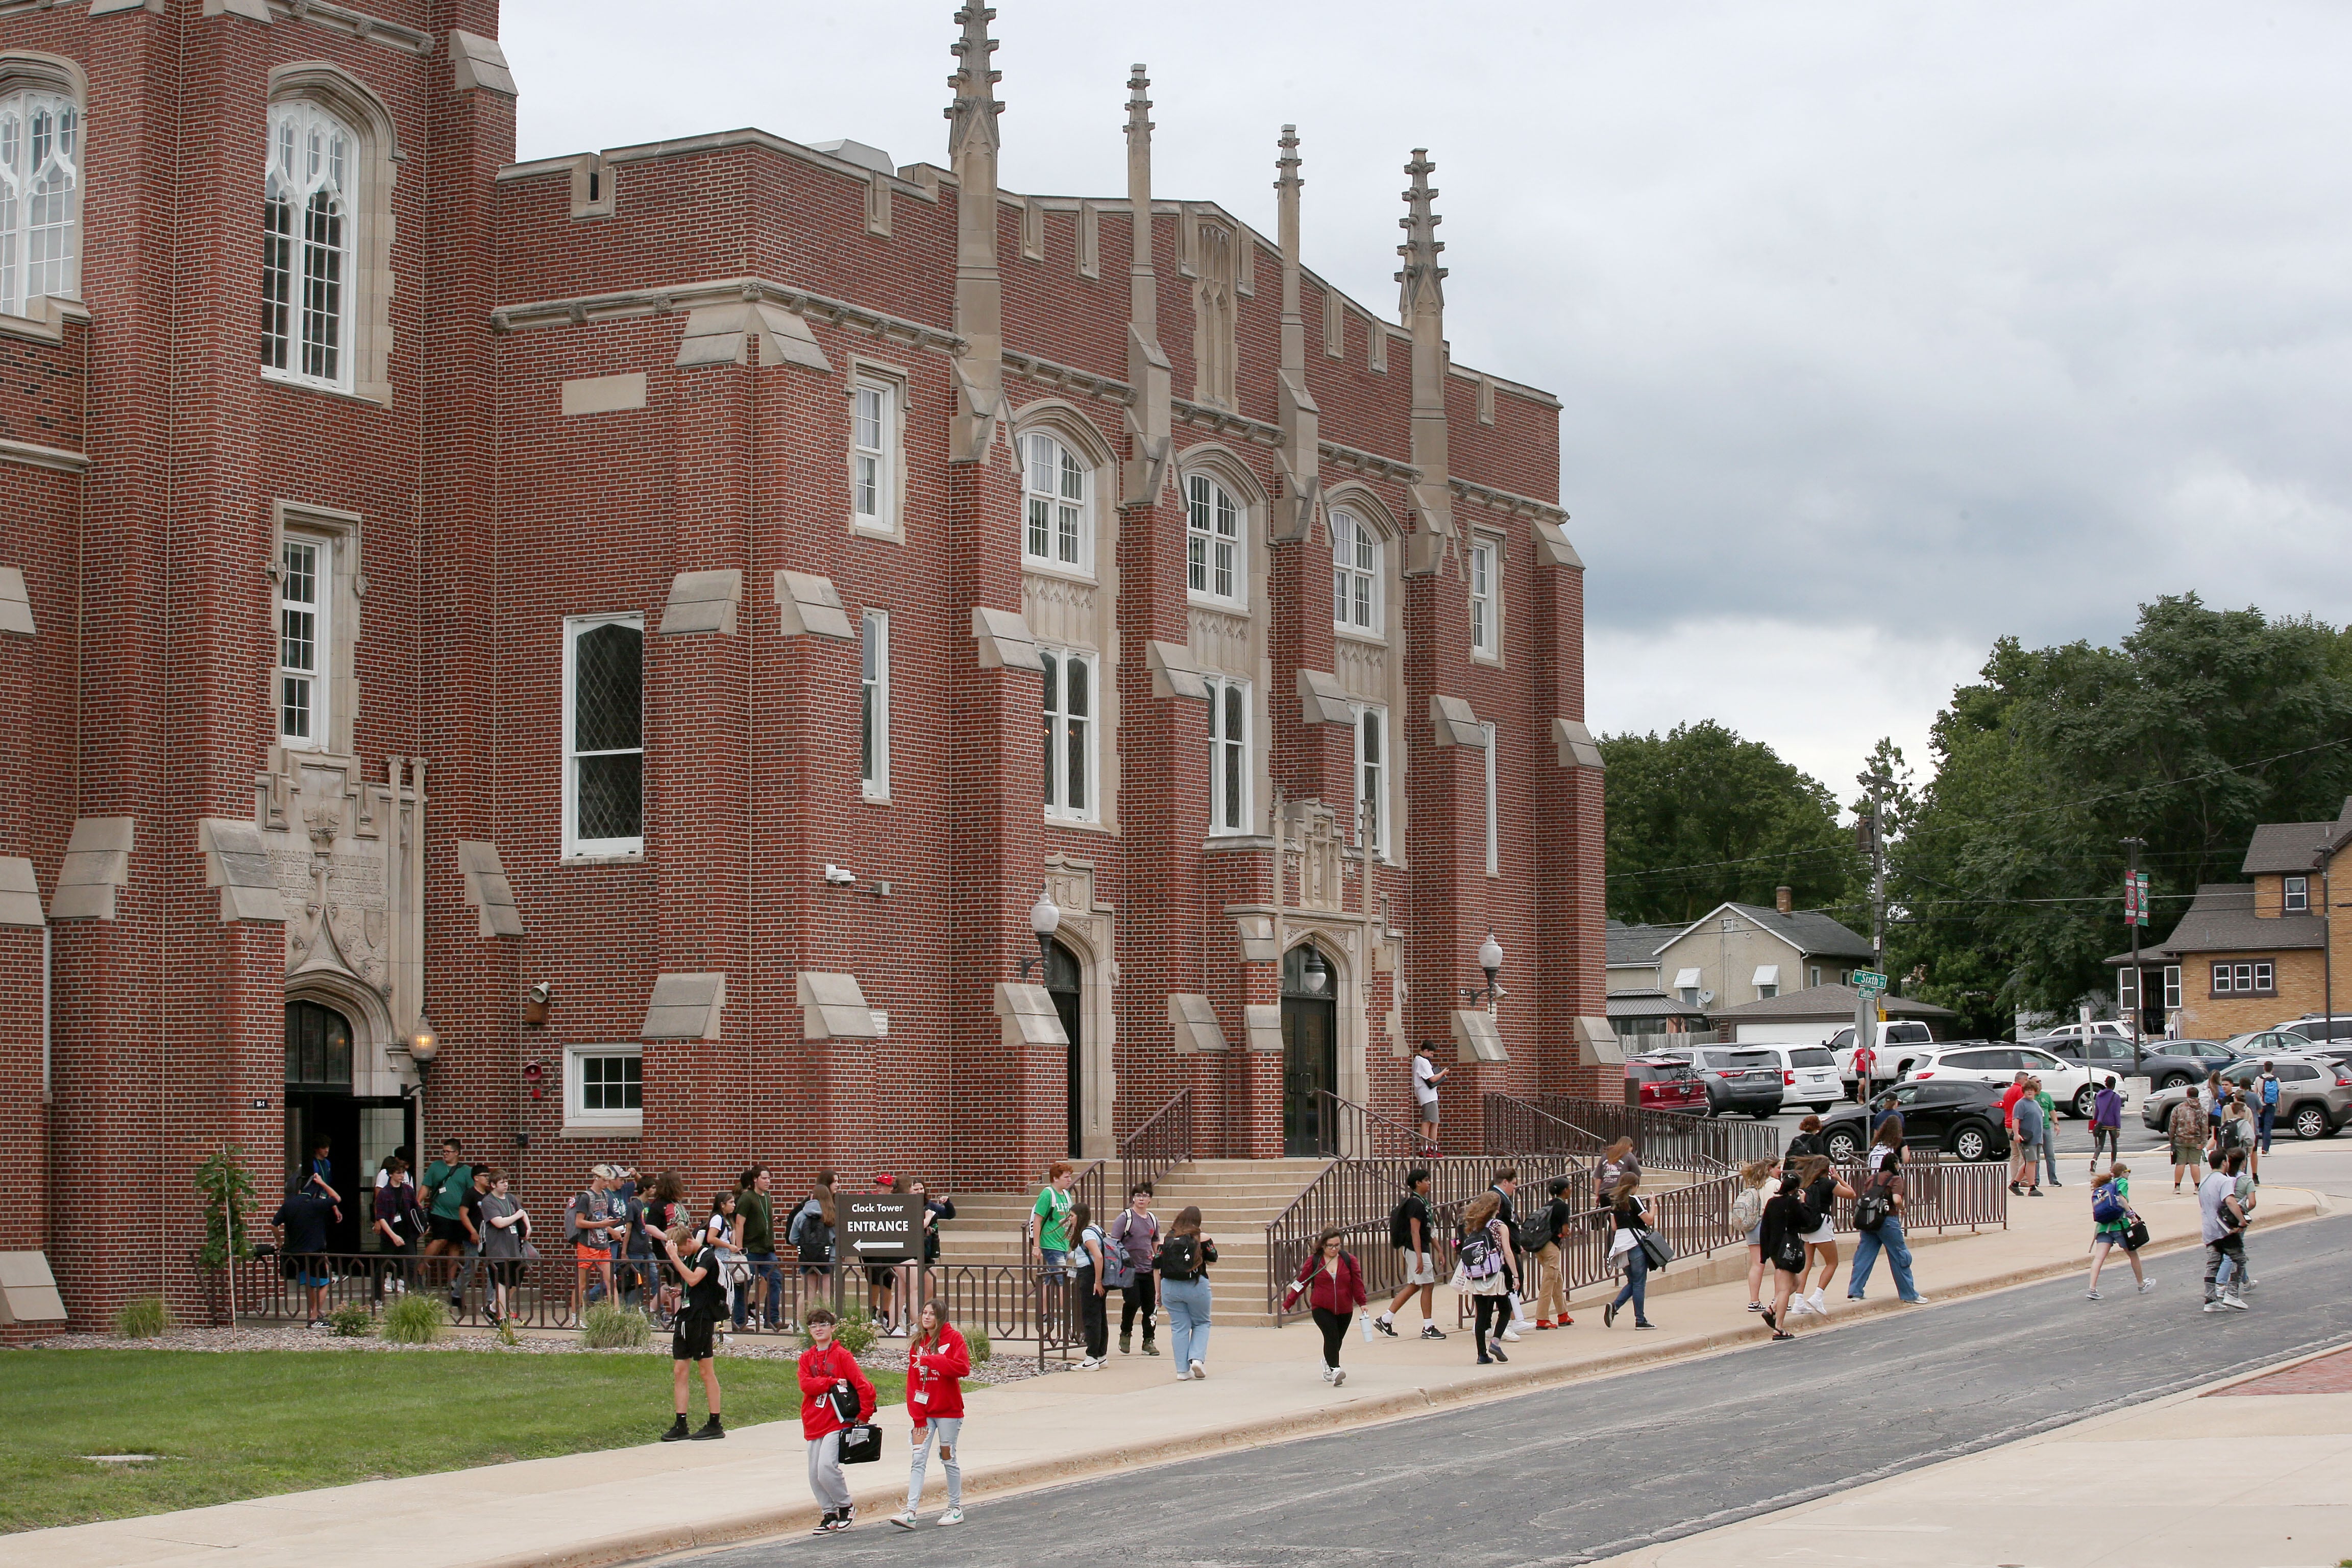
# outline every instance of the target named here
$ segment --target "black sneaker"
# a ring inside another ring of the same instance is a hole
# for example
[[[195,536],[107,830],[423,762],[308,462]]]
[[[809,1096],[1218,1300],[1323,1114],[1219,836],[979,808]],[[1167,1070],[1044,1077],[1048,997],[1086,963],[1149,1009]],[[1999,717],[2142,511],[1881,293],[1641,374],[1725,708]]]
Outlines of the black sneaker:
[[[1426,1322],[1419,1337],[1423,1340],[1435,1341],[1443,1341],[1447,1337],[1443,1331],[1437,1329],[1433,1322]]]
[[[723,1439],[727,1435],[720,1416],[715,1414],[709,1416],[705,1425],[691,1435],[691,1440],[711,1440]]]
[[[1507,1363],[1509,1359],[1506,1352],[1497,1345],[1490,1344],[1489,1354],[1494,1361],[1499,1363]]]
[[[1119,1348],[1121,1355],[1131,1354],[1132,1335],[1129,1333],[1121,1333],[1119,1341]]]
[[[823,1513],[819,1521],[814,1528],[812,1533],[820,1534],[832,1532],[835,1528],[836,1510],[828,1510]]]
[[[672,1426],[662,1434],[659,1440],[663,1442],[671,1442],[688,1439],[691,1436],[687,1417],[681,1414],[677,1415]]]
[[[1390,1337],[1398,1337],[1391,1319],[1384,1318],[1375,1318],[1372,1322],[1372,1326],[1381,1332]]]

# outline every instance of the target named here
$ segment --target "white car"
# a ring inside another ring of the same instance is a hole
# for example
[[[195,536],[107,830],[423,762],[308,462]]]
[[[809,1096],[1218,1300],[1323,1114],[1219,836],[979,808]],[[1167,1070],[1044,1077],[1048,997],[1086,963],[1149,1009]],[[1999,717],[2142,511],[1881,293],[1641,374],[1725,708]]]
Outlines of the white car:
[[[2067,1025],[2031,1037],[2026,1043],[2032,1046],[2051,1042],[2100,1038],[2130,1040],[2129,1026],[2120,1021],[2097,1021]]]
[[[1910,1058],[1919,1053],[1917,1048],[1935,1044],[1928,1024],[1914,1020],[1891,1020],[1876,1026],[1878,1064],[1874,1079],[1899,1079],[1907,1068]],[[1840,1029],[1826,1044],[1834,1054],[1843,1085],[1850,1091],[1856,1080],[1853,1062],[1855,1047],[1853,1027]]]
[[[1846,1097],[1834,1056],[1827,1046],[1788,1046],[1742,1043],[1740,1052],[1759,1051],[1770,1053],[1780,1068],[1782,1081],[1781,1100],[1782,1109],[1806,1104],[1816,1113],[1825,1112]]]
[[[2095,1094],[2095,1075],[2088,1066],[2069,1062],[2034,1047],[1980,1041],[1948,1043],[1917,1058],[1906,1077],[1914,1081],[1952,1078],[2006,1087],[2021,1069],[2039,1078],[2060,1111],[2088,1121]]]

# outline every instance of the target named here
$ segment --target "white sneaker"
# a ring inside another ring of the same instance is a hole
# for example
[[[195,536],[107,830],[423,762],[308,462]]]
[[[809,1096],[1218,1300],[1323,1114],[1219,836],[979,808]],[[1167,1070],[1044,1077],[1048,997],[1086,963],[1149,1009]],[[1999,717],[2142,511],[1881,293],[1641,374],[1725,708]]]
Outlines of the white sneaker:
[[[1327,1366],[1320,1371],[1322,1379],[1327,1384],[1333,1383],[1334,1373],[1334,1369]]]
[[[2251,1310],[2249,1303],[2236,1294],[2224,1294],[2221,1299],[2223,1305],[2231,1309],[2242,1310]]]
[[[1078,1370],[1096,1370],[1106,1364],[1104,1360],[1089,1356],[1082,1359],[1078,1365]]]
[[[909,1507],[890,1517],[889,1523],[905,1530],[911,1531],[917,1528],[919,1521],[916,1511],[913,1508]]]
[[[2201,1310],[2207,1313],[2221,1312],[2227,1310],[2220,1299],[2207,1300],[2202,1306]]]
[[[2094,1288],[2085,1291],[2085,1300],[2096,1301],[2104,1300],[2101,1293]]]
[[[1333,1368],[1330,1381],[1334,1386],[1343,1385],[1346,1380],[1346,1372],[1344,1368]]]
[[[2154,1288],[2156,1281],[2150,1277],[2141,1280],[2137,1287],[2137,1292],[2144,1294]]]
[[[2250,1278],[2245,1278],[2238,1280],[2238,1289],[2242,1291],[2258,1287],[2259,1280]]]
[[[1787,1314],[1790,1318],[1811,1313],[1813,1310],[1808,1299],[1802,1295],[1795,1295],[1790,1298]]]
[[[1204,1364],[1197,1359],[1192,1361],[1189,1364],[1189,1375],[1193,1380],[1204,1380],[1206,1375]]]
[[[1507,1325],[1500,1338],[1507,1342],[1518,1342],[1522,1336],[1517,1331],[1516,1328]]]
[[[964,1521],[964,1514],[960,1506],[952,1506],[940,1516],[936,1522],[941,1526],[946,1526],[959,1524]]]
[[[1931,1304],[1933,1299],[1921,1294],[1905,1300],[1903,1304],[1917,1306]]]
[[[1818,1315],[1828,1316],[1828,1310],[1824,1303],[1822,1290],[1817,1289],[1809,1294],[1808,1302],[1811,1311]]]

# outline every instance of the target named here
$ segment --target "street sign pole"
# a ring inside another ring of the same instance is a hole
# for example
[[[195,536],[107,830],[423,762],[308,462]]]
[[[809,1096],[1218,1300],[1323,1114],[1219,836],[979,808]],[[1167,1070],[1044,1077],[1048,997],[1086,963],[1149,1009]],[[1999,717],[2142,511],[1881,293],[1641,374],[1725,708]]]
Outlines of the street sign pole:
[[[2134,1078],[2140,1075],[2142,1064],[2142,1020],[2144,1014],[2144,974],[2140,966],[2139,949],[2140,931],[2146,918],[2146,900],[2137,868],[2137,856],[2145,842],[2135,837],[2123,839],[2127,855],[2126,902],[2126,916],[2131,937],[2132,1005],[2130,1021]]]

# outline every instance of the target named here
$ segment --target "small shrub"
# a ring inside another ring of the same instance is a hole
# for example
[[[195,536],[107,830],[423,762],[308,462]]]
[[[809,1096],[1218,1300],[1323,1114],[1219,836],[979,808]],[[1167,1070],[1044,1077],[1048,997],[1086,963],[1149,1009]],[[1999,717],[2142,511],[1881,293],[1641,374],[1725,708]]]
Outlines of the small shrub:
[[[176,1326],[175,1317],[161,1295],[148,1295],[130,1299],[119,1309],[114,1321],[115,1333],[128,1339],[142,1339],[156,1337],[170,1331]]]
[[[583,1343],[592,1349],[638,1348],[651,1342],[651,1324],[644,1312],[607,1300],[589,1305],[584,1318],[582,1333]]]
[[[373,1314],[366,1305],[356,1301],[341,1304],[328,1314],[327,1321],[333,1334],[338,1337],[358,1338],[370,1336],[374,1332],[375,1325]]]
[[[442,1302],[426,1294],[404,1293],[387,1306],[381,1332],[383,1338],[396,1343],[426,1344],[440,1339],[449,1329],[448,1316]]]
[[[989,1361],[993,1353],[990,1339],[984,1331],[971,1330],[965,1334],[971,1364],[977,1366]]]
[[[520,1342],[511,1316],[499,1318],[496,1327],[496,1336],[502,1345],[510,1348],[516,1347]]]
[[[835,1327],[834,1340],[856,1356],[863,1357],[876,1342],[877,1330],[866,1310],[858,1306],[844,1309]],[[800,1345],[803,1350],[814,1349],[814,1340],[803,1324],[800,1336]]]

